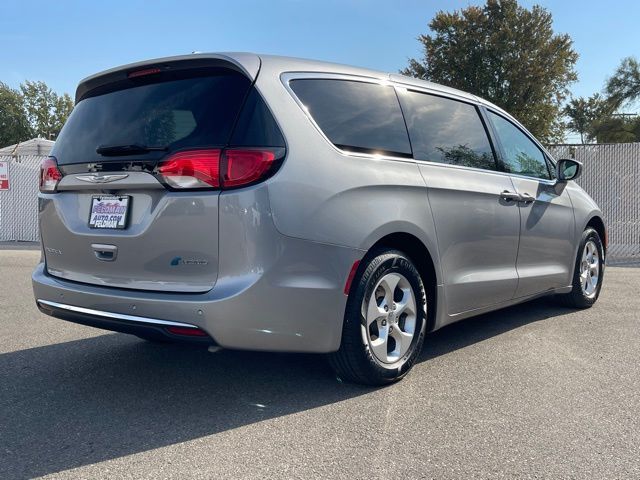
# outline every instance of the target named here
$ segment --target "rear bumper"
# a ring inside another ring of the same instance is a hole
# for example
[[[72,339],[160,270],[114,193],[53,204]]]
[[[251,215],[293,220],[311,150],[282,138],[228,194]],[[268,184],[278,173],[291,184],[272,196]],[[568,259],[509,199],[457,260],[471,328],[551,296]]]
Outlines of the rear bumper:
[[[36,299],[37,306],[41,312],[54,317],[80,324],[103,329],[160,340],[174,340],[202,345],[215,345],[213,338],[206,336],[198,336],[176,335],[171,333],[167,328],[176,327],[191,330],[200,331],[197,327],[187,324],[130,315],[117,314],[64,304],[40,299]]]
[[[110,330],[136,334],[152,331],[166,333],[164,321],[198,327],[210,335],[212,342],[226,348],[255,350],[311,352],[325,353],[337,350],[340,344],[346,297],[342,291],[352,264],[364,254],[360,250],[323,244],[280,236],[273,257],[262,264],[262,268],[242,272],[234,271],[225,276],[223,271],[214,289],[201,294],[153,292],[105,287],[73,282],[49,275],[43,262],[38,265],[32,275],[34,295],[39,307],[44,313],[67,320]]]

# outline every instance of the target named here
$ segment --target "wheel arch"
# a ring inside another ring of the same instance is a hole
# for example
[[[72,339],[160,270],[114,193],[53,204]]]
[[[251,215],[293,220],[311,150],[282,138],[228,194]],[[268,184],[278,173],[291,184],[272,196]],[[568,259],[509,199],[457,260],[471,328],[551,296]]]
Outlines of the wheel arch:
[[[418,270],[425,286],[429,298],[433,304],[427,311],[427,331],[431,331],[435,328],[436,314],[439,300],[437,294],[438,276],[433,256],[425,244],[416,236],[410,233],[404,232],[395,232],[386,235],[380,238],[368,248],[367,254],[382,249],[393,249],[401,251],[407,255],[412,261]]]
[[[605,255],[608,247],[608,237],[606,227],[603,220],[601,216],[596,214],[590,218],[585,226],[585,229],[590,227],[596,230],[602,242],[605,253]]]

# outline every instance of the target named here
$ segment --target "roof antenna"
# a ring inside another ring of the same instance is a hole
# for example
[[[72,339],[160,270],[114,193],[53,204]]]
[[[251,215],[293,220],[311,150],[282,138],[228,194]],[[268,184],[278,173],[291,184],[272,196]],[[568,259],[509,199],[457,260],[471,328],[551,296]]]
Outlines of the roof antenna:
[[[192,54],[199,54],[203,52],[195,50],[190,53]]]

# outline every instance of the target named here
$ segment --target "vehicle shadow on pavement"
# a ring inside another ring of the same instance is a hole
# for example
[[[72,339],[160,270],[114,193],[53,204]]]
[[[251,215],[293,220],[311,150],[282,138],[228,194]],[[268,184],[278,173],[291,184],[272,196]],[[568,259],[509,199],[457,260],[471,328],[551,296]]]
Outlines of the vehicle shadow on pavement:
[[[123,334],[109,334],[101,336],[14,352],[0,355],[0,479],[25,478],[48,474],[194,439],[272,418],[307,410],[369,393],[373,389],[339,382],[320,355],[280,354],[228,351],[213,354],[201,349],[172,345],[155,345]],[[464,347],[526,324],[567,312],[544,299],[452,325],[428,337],[428,347],[421,357],[423,361]]]
[[[425,348],[419,361],[424,361],[476,343],[528,324],[565,314],[570,313],[571,309],[561,306],[549,296],[461,321],[447,326],[427,336],[425,343]]]

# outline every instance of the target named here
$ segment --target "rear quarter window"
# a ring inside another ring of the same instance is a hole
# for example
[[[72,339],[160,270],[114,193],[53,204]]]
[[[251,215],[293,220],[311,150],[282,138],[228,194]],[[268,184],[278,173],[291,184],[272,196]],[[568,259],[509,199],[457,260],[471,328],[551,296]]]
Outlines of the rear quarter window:
[[[306,108],[309,114],[330,141],[336,146],[342,149],[370,153],[378,153],[411,157],[411,148],[401,109],[393,87],[374,83],[368,83],[359,81],[328,79],[296,79],[290,81],[290,87]]]
[[[246,100],[240,116],[235,127],[230,143],[231,146],[258,146],[285,147],[285,141],[281,131],[278,126],[275,119],[261,96],[254,86],[252,88]]]

